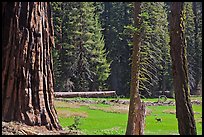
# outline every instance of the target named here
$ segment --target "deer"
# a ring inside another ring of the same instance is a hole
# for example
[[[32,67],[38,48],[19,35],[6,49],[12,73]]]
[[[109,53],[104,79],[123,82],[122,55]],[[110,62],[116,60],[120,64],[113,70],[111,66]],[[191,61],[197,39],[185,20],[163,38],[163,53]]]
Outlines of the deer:
[[[162,122],[162,119],[160,118],[156,118],[154,119],[158,122]]]

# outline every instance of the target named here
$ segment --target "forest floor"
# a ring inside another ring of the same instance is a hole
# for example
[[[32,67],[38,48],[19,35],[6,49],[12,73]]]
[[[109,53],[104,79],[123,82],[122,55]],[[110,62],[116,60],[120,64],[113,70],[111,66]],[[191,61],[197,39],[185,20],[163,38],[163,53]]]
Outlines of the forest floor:
[[[2,120],[2,135],[80,135],[80,132],[76,130],[75,131],[71,130],[67,131],[69,130],[64,131],[66,130],[58,130],[60,131],[52,130],[54,131],[46,130],[48,129],[44,126],[38,127],[40,126],[29,126],[25,124],[17,122],[12,121],[10,122],[3,122]]]
[[[128,114],[129,99],[125,98],[82,98],[78,97],[76,98],[55,98],[55,105],[59,118],[60,123],[64,129],[64,130],[69,129],[74,125],[85,135],[124,135],[126,127],[127,122]],[[177,126],[177,122],[175,114],[176,114],[175,105],[175,99],[168,98],[167,100],[162,100],[158,101],[158,98],[149,98],[141,100],[145,102],[147,107],[146,112],[147,116],[146,117],[146,122],[145,135],[178,135]],[[194,109],[195,117],[197,124],[198,134],[202,134],[202,97],[192,97],[191,100]],[[157,122],[154,118],[161,118],[163,122]],[[74,121],[78,118],[78,122]]]
[[[73,123],[73,117],[82,117],[81,121],[84,124],[88,122],[89,121],[83,122],[83,119],[84,120],[93,114],[93,116],[96,115],[100,116],[99,115],[103,116],[101,119],[105,116],[101,112],[107,113],[107,116],[112,116],[113,113],[114,115],[112,119],[116,117],[117,117],[118,114],[121,114],[121,118],[118,117],[118,119],[124,119],[125,123],[126,123],[127,116],[129,103],[129,99],[103,98],[56,98],[55,101],[55,106],[57,109],[60,120],[63,127],[63,130],[57,131],[51,131],[46,129],[46,127],[40,126],[42,127],[36,126],[29,126],[22,123],[11,121],[13,122],[3,122],[2,120],[2,135],[82,135],[87,133],[84,133],[79,130],[74,129],[70,129],[70,124]],[[150,118],[152,114],[150,113],[154,113],[154,108],[158,106],[170,106],[175,107],[175,103],[174,99],[169,99],[166,101],[162,102],[158,102],[158,99],[145,99],[145,105],[151,107],[147,109],[147,129],[148,127],[148,121]],[[202,105],[202,99],[197,100],[199,99],[196,98],[191,100],[193,105]],[[162,111],[166,113],[168,113],[165,111],[168,111],[169,115],[170,113],[175,115],[175,110],[171,109],[166,109]],[[116,133],[110,133],[110,131],[107,131],[105,129],[103,134],[118,134]],[[93,132],[96,134],[100,134],[104,130],[97,131],[97,130]],[[92,125],[95,120],[91,121],[90,125]],[[79,107],[83,107],[81,109],[85,109],[82,112]],[[99,110],[101,114],[95,114],[99,111],[96,110]],[[118,123],[118,120],[115,122]],[[102,123],[104,120],[100,122]],[[111,128],[111,132],[113,132],[112,130]],[[96,133],[94,132],[98,132],[100,133]],[[97,126],[98,124],[94,125]],[[111,122],[114,123],[114,121]],[[125,114],[124,116],[122,115]],[[69,118],[71,119],[66,119]],[[98,119],[97,120],[99,123]]]

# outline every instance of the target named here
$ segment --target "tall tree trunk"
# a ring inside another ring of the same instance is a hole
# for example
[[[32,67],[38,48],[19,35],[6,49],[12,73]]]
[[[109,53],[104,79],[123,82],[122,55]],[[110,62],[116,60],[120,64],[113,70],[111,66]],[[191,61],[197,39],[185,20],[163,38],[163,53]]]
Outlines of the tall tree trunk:
[[[173,69],[173,79],[175,95],[176,105],[176,115],[178,122],[179,134],[184,135],[193,135],[197,134],[196,131],[196,126],[194,118],[194,114],[192,108],[191,102],[189,97],[189,93],[190,91],[188,78],[187,67],[186,50],[186,46],[184,36],[183,15],[183,3],[181,2],[172,2],[170,6],[171,12],[169,20],[170,20],[170,38],[171,54]]]
[[[139,55],[140,50],[141,40],[140,29],[141,23],[141,19],[139,15],[141,12],[141,2],[134,2],[134,13],[135,13],[134,17],[135,23],[135,27],[139,29],[135,32],[133,40],[133,48],[132,59],[131,74],[131,78],[130,97],[130,102],[129,109],[128,122],[126,131],[126,135],[143,135],[144,133],[144,127],[145,109],[145,105],[143,101],[142,103],[139,94],[139,71],[140,53]]]
[[[56,111],[54,107],[53,72],[53,64],[52,59],[51,50],[54,45],[54,37],[53,26],[51,16],[50,6],[48,2],[3,2],[2,5],[2,35],[3,39],[2,44],[2,64],[2,121],[20,121],[29,125],[44,125],[50,129],[61,129],[58,119]]]

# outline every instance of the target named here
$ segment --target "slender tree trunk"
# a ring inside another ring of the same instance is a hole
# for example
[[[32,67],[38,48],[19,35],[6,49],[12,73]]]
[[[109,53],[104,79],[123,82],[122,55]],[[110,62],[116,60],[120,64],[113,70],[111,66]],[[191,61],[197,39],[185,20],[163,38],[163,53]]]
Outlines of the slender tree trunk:
[[[139,68],[140,56],[139,52],[140,52],[141,39],[140,30],[141,19],[139,16],[139,15],[141,12],[141,2],[134,2],[134,11],[135,15],[134,16],[136,29],[137,27],[139,30],[136,31],[134,35],[133,44],[132,62],[131,71],[131,79],[130,96],[130,100],[129,111],[127,127],[126,131],[126,135],[143,135],[144,133],[144,127],[145,109],[145,105],[143,101],[142,103],[139,94],[139,79],[138,81],[139,73]]]
[[[172,2],[170,6],[171,11],[170,18],[170,38],[171,54],[173,69],[173,79],[175,95],[176,105],[176,115],[178,122],[179,134],[184,135],[196,135],[196,126],[194,118],[194,114],[192,108],[191,102],[189,96],[190,91],[188,78],[187,67],[186,50],[186,46],[184,36],[183,15],[183,3],[181,2]]]
[[[29,125],[44,125],[50,129],[61,129],[58,119],[56,111],[54,107],[53,72],[53,64],[52,59],[51,50],[54,45],[54,37],[53,26],[51,16],[50,6],[48,2],[3,2],[2,7],[2,35],[3,39],[2,44],[2,64],[2,121],[20,121],[25,123]]]

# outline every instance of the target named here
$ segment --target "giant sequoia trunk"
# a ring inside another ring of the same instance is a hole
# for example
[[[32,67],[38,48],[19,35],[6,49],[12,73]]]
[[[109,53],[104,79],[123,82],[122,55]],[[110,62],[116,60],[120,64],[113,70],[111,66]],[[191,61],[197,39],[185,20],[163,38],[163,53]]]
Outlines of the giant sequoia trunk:
[[[187,68],[186,50],[186,46],[184,38],[183,14],[183,3],[181,2],[173,2],[170,6],[171,12],[169,20],[170,20],[170,37],[171,43],[170,41],[171,50],[171,54],[173,69],[173,79],[175,95],[176,105],[176,115],[178,122],[179,134],[184,135],[195,135],[196,133],[196,127],[194,118],[194,114],[192,108],[191,102],[189,96],[190,89],[189,86]]]
[[[44,125],[50,129],[61,129],[58,119],[56,111],[54,107],[53,72],[52,63],[53,65],[52,59],[51,50],[54,45],[54,39],[53,26],[51,16],[50,6],[48,2],[2,2],[2,39],[3,37],[2,46],[2,113],[2,121],[20,121],[25,123],[29,125]]]
[[[126,135],[143,135],[144,133],[144,127],[145,109],[145,105],[143,101],[142,103],[139,94],[139,67],[140,57],[139,55],[141,42],[140,27],[141,23],[141,19],[139,16],[139,15],[141,11],[141,2],[134,2],[134,9],[135,17],[134,15],[135,25],[137,29],[138,27],[138,31],[134,33],[133,46],[132,60],[131,73],[131,78],[130,97],[130,102],[129,109],[128,122],[126,131]]]

